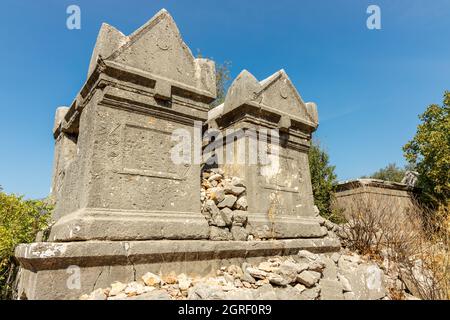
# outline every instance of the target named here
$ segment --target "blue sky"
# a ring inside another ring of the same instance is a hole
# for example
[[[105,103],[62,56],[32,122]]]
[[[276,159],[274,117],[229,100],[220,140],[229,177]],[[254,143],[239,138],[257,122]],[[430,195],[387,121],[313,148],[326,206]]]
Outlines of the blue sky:
[[[233,77],[245,68],[261,79],[284,67],[305,101],[316,101],[319,111],[320,127],[315,136],[329,153],[340,180],[368,174],[392,162],[404,164],[401,147],[414,135],[418,120],[417,116],[431,103],[441,103],[444,90],[450,90],[450,0],[370,0],[344,0],[340,1],[318,0],[279,0],[275,1],[223,0],[160,1],[156,0],[69,0],[3,0],[0,12],[0,37],[2,41],[0,64],[2,75],[0,79],[0,183],[6,192],[37,198],[44,197],[49,193],[53,155],[52,129],[55,107],[70,104],[85,80],[91,54],[101,22],[107,22],[128,35],[162,8],[168,9],[176,21],[184,39],[195,54],[199,48],[203,54],[219,62],[231,60]],[[67,30],[66,25],[66,7],[76,3],[81,9],[81,30]],[[382,30],[370,30],[366,28],[367,8],[371,3],[381,7]]]

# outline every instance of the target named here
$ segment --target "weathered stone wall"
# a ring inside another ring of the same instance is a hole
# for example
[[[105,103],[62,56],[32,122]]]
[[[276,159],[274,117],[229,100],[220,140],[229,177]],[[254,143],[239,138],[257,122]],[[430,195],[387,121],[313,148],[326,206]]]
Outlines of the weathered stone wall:
[[[366,206],[374,205],[374,213],[382,207],[389,206],[386,210],[391,210],[393,215],[399,215],[404,214],[409,210],[414,207],[415,203],[414,197],[415,195],[415,189],[404,184],[374,179],[359,179],[338,184],[335,195],[336,199],[334,205],[337,209],[342,210],[344,215],[348,218],[352,215],[352,210],[360,203]]]
[[[240,265],[245,262],[258,263],[267,257],[295,255],[302,249],[318,253],[339,251],[340,247],[339,241],[328,238],[321,239],[292,239],[273,241],[222,241],[200,240],[167,240],[145,241],[87,241],[60,243],[49,242],[18,245],[15,254],[22,267],[19,284],[19,296],[29,299],[77,299],[83,294],[99,288],[105,288],[115,281],[128,282],[138,280],[148,272],[165,275],[173,272],[186,274],[190,276],[205,276],[213,274],[220,267],[235,264]],[[79,280],[79,286],[68,287],[73,280]]]
[[[200,211],[200,202],[191,200],[198,196],[198,186],[200,182],[200,166],[187,166],[183,164],[174,164],[171,159],[170,148],[175,144],[171,140],[171,134],[176,129],[183,129],[193,134],[193,125],[174,123],[168,119],[130,112],[101,105],[97,107],[96,117],[95,144],[92,156],[93,170],[98,174],[92,182],[92,191],[89,198],[88,207],[116,210],[146,210],[166,212],[178,211],[196,213]]]
[[[58,140],[62,136],[62,141],[66,140],[65,136],[71,137],[73,142],[71,145],[57,143],[58,145],[55,151],[61,154],[69,153],[71,156],[61,169],[54,170],[63,170],[62,176],[56,197],[56,205],[53,218],[57,220],[67,214],[86,206],[91,178],[91,152],[95,138],[94,133],[94,121],[93,117],[95,105],[91,103],[85,107],[85,111],[80,116],[79,125],[73,132],[65,132],[55,133]]]

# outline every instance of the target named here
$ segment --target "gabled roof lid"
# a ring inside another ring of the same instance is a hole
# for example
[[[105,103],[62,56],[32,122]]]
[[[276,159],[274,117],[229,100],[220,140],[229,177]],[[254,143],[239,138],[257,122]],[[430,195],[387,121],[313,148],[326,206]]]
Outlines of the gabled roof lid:
[[[194,58],[191,51],[182,39],[177,25],[167,10],[162,9],[146,23],[128,36],[123,35],[120,31],[106,24],[101,27],[93,53],[89,69],[89,75],[94,70],[99,58],[132,68],[150,74],[208,92],[211,96],[216,97],[215,67],[214,62],[207,59]]]
[[[280,70],[269,77],[259,82],[249,71],[243,70],[233,82],[228,91],[223,108],[222,114],[227,113],[240,106],[245,104],[256,105],[269,111],[281,114],[292,119],[299,120],[310,124],[316,128],[318,124],[317,106],[313,103],[305,103],[288,76],[284,70]],[[216,114],[215,112],[210,114]]]

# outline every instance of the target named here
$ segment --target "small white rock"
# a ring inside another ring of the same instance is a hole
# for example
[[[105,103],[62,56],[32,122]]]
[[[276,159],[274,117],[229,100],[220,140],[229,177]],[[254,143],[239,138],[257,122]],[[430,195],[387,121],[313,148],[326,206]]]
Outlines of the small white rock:
[[[318,257],[318,255],[310,252],[306,250],[300,250],[297,255],[302,258],[306,258],[310,260],[316,260]]]
[[[297,284],[293,287],[296,289],[301,293],[302,292],[307,288],[303,285],[301,284]]]
[[[245,270],[254,278],[259,279],[265,279],[267,276],[267,272],[254,268],[249,267]]]
[[[341,284],[344,291],[344,292],[348,292],[352,291],[352,287],[351,287],[350,283],[346,277],[340,274],[338,274],[338,278]]]
[[[181,291],[185,291],[188,290],[192,283],[192,282],[189,278],[185,277],[178,277],[178,284],[179,288]]]
[[[149,272],[142,276],[142,278],[143,282],[148,286],[153,286],[161,284],[161,278],[157,275],[150,272]]]
[[[119,282],[114,282],[111,286],[111,290],[109,292],[109,296],[115,296],[117,295],[125,289],[127,285],[123,283]]]
[[[127,294],[127,296],[134,296],[139,295],[143,293],[145,293],[145,287],[141,284],[137,282],[132,282],[128,284],[124,291],[125,294]]]

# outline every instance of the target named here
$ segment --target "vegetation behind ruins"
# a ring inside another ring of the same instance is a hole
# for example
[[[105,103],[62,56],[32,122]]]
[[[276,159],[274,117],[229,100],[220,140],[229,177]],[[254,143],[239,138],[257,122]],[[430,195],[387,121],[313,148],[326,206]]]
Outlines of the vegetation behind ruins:
[[[418,185],[422,191],[422,195],[421,200],[434,208],[444,207],[448,207],[450,196],[450,91],[444,93],[443,105],[431,104],[424,113],[419,116],[421,122],[417,128],[417,132],[413,139],[406,144],[403,149],[408,162],[415,167],[419,175]]]
[[[231,67],[231,63],[230,61],[226,61],[220,64],[216,64],[216,79],[217,97],[216,99],[211,106],[212,107],[218,106],[224,102],[227,91],[228,85],[231,79],[230,71]]]
[[[399,167],[394,163],[390,163],[392,164],[388,164],[385,168],[380,169],[369,176],[363,176],[360,178],[367,178],[383,180],[388,181],[396,182],[400,183],[408,170],[413,170],[414,168],[413,167],[409,165],[404,167],[404,168]]]
[[[396,268],[395,272],[403,273],[402,278],[407,280],[409,288],[414,288],[414,294],[424,299],[450,299],[450,92],[446,91],[444,95],[444,101],[442,106],[434,104],[429,106],[424,113],[419,116],[421,122],[413,139],[404,146],[405,157],[409,163],[404,170],[392,164],[374,173],[371,178],[400,182],[403,173],[412,168],[419,173],[417,201],[406,212],[402,212],[395,201],[378,201],[368,192],[362,192],[360,197],[351,203],[352,208],[347,212],[347,223],[341,227],[340,232],[344,245],[362,254],[370,255],[374,258],[389,261],[388,268]]]
[[[25,200],[21,197],[12,194],[9,195],[3,192],[0,187],[0,299],[10,299],[12,294],[17,271],[17,265],[13,257],[15,247],[21,243],[30,243],[34,241],[38,232],[46,229],[52,207],[44,201],[38,200]]]
[[[422,206],[419,202],[415,202],[405,210],[394,197],[390,197],[383,201],[367,191],[362,191],[350,204],[350,208],[346,211],[347,223],[342,225],[338,231],[344,246],[363,255],[367,255],[383,264],[384,268],[398,274],[407,284],[410,291],[417,297],[433,300],[450,298],[450,260],[449,252],[450,238],[447,227],[442,219],[436,219],[436,215],[429,208]],[[447,233],[439,232],[446,227]]]
[[[337,183],[335,171],[335,166],[330,165],[329,160],[329,156],[325,150],[321,147],[319,143],[313,141],[313,142],[309,151],[309,160],[312,186],[315,204],[323,217],[333,222],[338,223],[343,222],[343,218],[339,211],[334,207],[332,205],[334,197],[335,188]]]

